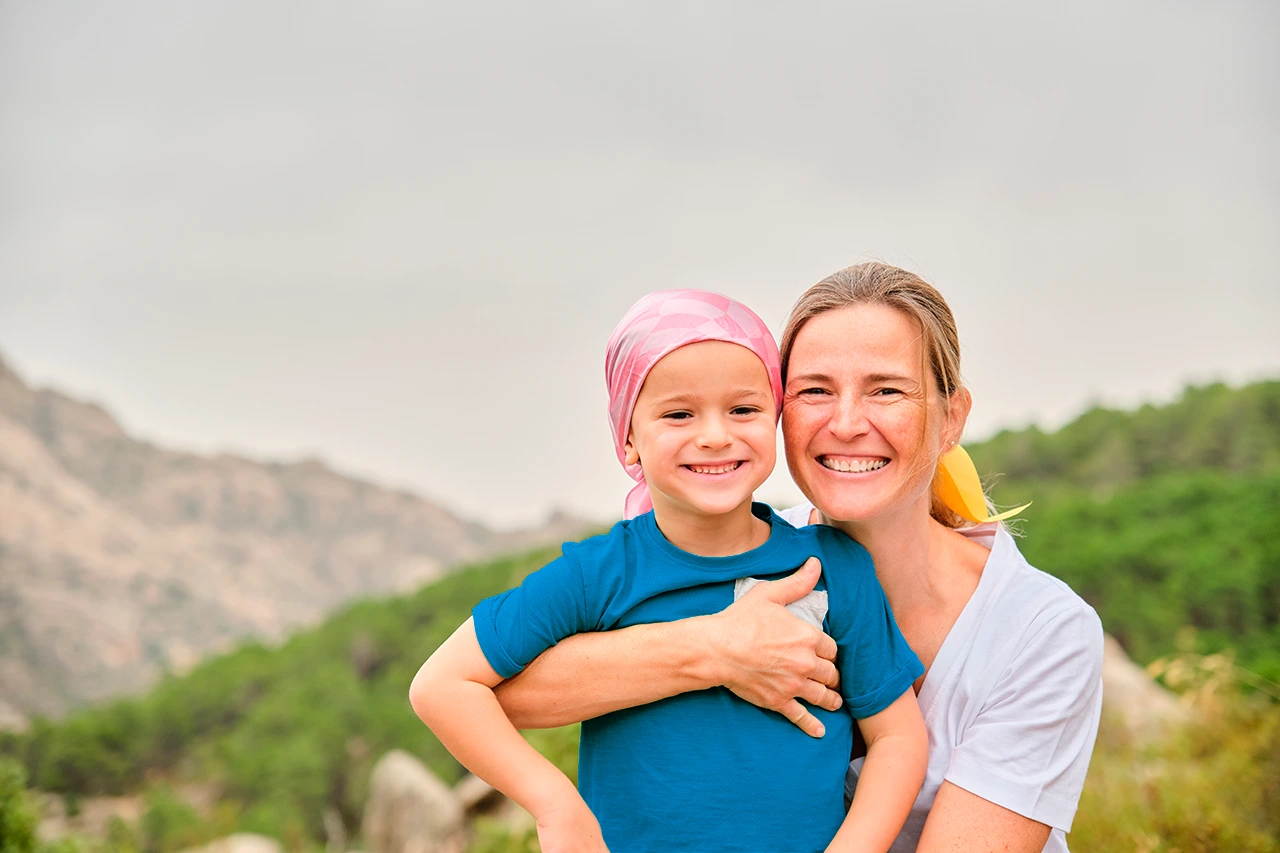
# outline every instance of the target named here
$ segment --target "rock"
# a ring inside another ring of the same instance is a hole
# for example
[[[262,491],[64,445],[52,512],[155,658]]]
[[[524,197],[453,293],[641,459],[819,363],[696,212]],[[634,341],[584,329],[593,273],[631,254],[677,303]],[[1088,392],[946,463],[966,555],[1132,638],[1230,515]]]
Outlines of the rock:
[[[482,816],[490,819],[505,827],[511,834],[518,835],[535,826],[535,822],[532,816],[516,803],[481,779],[473,775],[466,775],[454,788],[454,792],[461,802],[469,820]]]
[[[461,853],[465,846],[464,809],[455,793],[412,755],[400,750],[393,750],[379,759],[372,772],[368,798],[363,818],[363,838],[372,853]]]
[[[141,796],[111,797],[84,797],[79,799],[77,813],[74,817],[67,814],[67,799],[61,795],[46,793],[33,794],[41,815],[38,834],[42,841],[49,842],[71,835],[99,838],[105,837],[113,820],[118,819],[128,824],[136,824],[144,813],[143,800]]]
[[[1149,743],[1162,737],[1172,728],[1189,722],[1191,715],[1190,709],[1179,702],[1173,694],[1158,684],[1140,667],[1133,662],[1114,638],[1107,634],[1104,641],[1104,655],[1102,672],[1104,713],[1112,720],[1120,724],[1137,743]]]
[[[190,848],[181,853],[282,853],[282,846],[276,840],[266,836],[248,833],[238,833],[214,841],[202,847]]]
[[[476,776],[468,774],[454,786],[453,792],[468,815],[475,811],[486,812],[499,800],[504,799],[502,794],[482,779]]]
[[[29,728],[29,723],[25,717],[9,704],[0,699],[0,731],[12,731],[20,734],[26,732]]]

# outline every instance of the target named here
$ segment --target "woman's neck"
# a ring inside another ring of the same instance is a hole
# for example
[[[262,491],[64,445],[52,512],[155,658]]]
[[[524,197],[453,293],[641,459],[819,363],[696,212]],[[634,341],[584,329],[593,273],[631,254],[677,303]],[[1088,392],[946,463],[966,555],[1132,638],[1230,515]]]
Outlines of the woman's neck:
[[[751,500],[747,501],[728,513],[710,515],[691,513],[675,507],[664,506],[655,501],[655,521],[664,537],[675,547],[698,556],[713,557],[736,556],[763,545],[769,539],[770,525],[751,513]]]
[[[944,603],[956,595],[963,595],[966,602],[973,589],[968,578],[962,579],[954,569],[957,556],[954,539],[959,537],[929,516],[927,507],[911,505],[891,514],[864,521],[828,522],[847,533],[866,548],[874,561],[877,577],[895,614],[905,614]],[[976,567],[979,576],[982,568],[980,561]]]

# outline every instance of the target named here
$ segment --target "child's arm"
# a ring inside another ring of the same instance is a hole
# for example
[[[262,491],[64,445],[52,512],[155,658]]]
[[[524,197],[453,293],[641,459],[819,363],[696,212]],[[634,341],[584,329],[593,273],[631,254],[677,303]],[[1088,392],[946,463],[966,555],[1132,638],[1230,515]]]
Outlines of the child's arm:
[[[910,689],[881,712],[857,721],[867,745],[867,753],[850,810],[836,836],[827,849],[828,853],[849,853],[865,851],[885,853],[898,835],[923,784],[928,762],[927,735],[914,691]]]
[[[607,853],[598,822],[570,780],[522,738],[502,710],[492,690],[501,680],[482,651],[470,618],[422,665],[410,688],[410,701],[417,714],[461,764],[526,809],[536,820],[543,853]]]

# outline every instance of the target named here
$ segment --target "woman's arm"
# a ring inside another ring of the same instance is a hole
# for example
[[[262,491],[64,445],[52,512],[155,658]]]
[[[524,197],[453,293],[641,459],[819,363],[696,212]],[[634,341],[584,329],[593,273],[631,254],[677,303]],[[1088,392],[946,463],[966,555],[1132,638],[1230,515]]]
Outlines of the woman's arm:
[[[918,853],[1026,853],[1040,853],[1047,843],[1051,830],[1049,826],[995,804],[944,780],[939,790],[929,814],[917,848]]]
[[[557,726],[648,703],[677,694],[722,685],[753,704],[781,713],[811,736],[821,737],[824,727],[796,698],[832,711],[842,702],[832,688],[838,685],[835,641],[785,610],[785,605],[812,591],[821,573],[817,560],[810,560],[797,572],[782,580],[759,584],[722,613],[672,622],[638,625],[620,630],[569,637],[541,655],[518,676],[500,685],[495,692],[506,714],[518,728],[537,728]]]

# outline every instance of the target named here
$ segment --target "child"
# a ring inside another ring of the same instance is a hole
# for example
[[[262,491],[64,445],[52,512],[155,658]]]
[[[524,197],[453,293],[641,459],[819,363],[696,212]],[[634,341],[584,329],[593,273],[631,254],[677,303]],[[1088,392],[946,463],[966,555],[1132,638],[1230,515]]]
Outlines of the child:
[[[794,529],[751,495],[773,470],[782,391],[777,348],[765,324],[745,306],[717,294],[679,289],[645,296],[627,313],[609,341],[606,358],[611,423],[619,460],[639,484],[626,499],[627,517],[607,534],[565,546],[563,555],[512,590],[479,603],[470,619],[424,663],[410,691],[415,710],[459,761],[534,815],[544,853],[568,851],[752,851],[887,850],[916,798],[926,766],[926,735],[911,686],[924,670],[897,630],[866,550],[842,533],[823,525]],[[789,574],[813,556],[824,566],[823,584],[791,608],[835,638],[845,710],[811,709],[827,729],[822,739],[809,738],[780,715],[754,707],[723,687],[687,693],[583,722],[579,762],[579,789],[520,737],[495,699],[492,688],[567,635],[720,612],[758,578],[772,579]],[[853,806],[846,818],[842,795],[856,718],[869,748]]]

